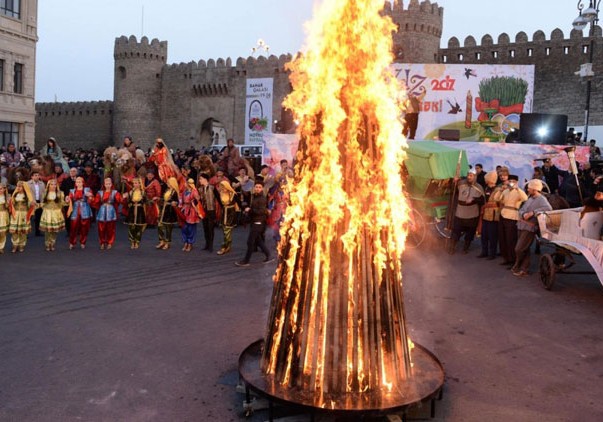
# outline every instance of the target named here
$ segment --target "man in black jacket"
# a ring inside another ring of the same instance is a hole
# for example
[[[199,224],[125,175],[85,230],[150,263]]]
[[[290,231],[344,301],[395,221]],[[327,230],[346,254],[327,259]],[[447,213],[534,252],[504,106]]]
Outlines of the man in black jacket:
[[[267,201],[263,191],[263,184],[257,181],[254,186],[250,206],[243,210],[249,214],[250,224],[250,230],[247,242],[247,249],[245,257],[240,261],[236,262],[235,265],[240,266],[249,266],[249,261],[253,252],[257,246],[265,255],[264,263],[274,262],[274,258],[271,258],[270,253],[265,244],[263,236],[266,226],[266,222],[268,214]]]

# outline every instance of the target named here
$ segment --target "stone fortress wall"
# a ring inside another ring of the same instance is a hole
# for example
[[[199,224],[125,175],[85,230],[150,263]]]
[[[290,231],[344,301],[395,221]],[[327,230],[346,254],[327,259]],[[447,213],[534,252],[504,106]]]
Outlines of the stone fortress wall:
[[[162,136],[171,149],[209,145],[212,128],[216,124],[224,127],[229,136],[242,143],[244,136],[246,78],[274,78],[273,120],[282,122],[291,118],[280,106],[291,89],[286,64],[292,60],[292,55],[239,58],[234,63],[230,58],[193,61],[187,63],[167,64],[168,41],[122,36],[115,40],[114,58],[115,64],[114,102],[83,103],[41,103],[36,105],[36,148],[40,148],[49,136],[55,136],[60,145],[99,147],[114,144],[120,145],[124,135],[132,135],[136,144],[145,149],[151,146],[155,137]],[[490,35],[484,35],[479,45],[472,36],[466,38],[462,46],[457,38],[451,38],[445,48],[440,48],[444,9],[428,0],[396,0],[387,3],[383,13],[391,17],[399,30],[393,35],[395,62],[412,63],[514,64],[536,64],[534,112],[568,114],[570,125],[582,126],[584,120],[585,84],[574,72],[587,61],[590,38],[575,30],[566,38],[561,30],[555,30],[548,39],[542,31],[536,31],[530,41],[524,32],[519,32],[512,43],[507,34],[501,34],[495,44]],[[594,83],[591,102],[591,125],[603,125],[603,90]],[[603,67],[603,54],[595,54],[594,72]],[[601,49],[601,28],[597,28],[594,48]]]
[[[112,143],[113,101],[94,101],[92,102],[68,102],[46,103],[36,103],[36,136],[35,147],[38,151],[44,146],[48,137],[55,137],[61,149],[73,150],[79,147],[92,148],[104,148]]]

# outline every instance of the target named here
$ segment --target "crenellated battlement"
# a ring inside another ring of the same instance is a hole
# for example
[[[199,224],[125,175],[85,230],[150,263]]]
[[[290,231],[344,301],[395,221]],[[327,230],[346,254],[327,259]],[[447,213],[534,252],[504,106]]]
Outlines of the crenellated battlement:
[[[569,43],[573,43],[590,40],[590,36],[582,31],[574,30],[570,30],[569,38],[565,38],[564,32],[560,29],[556,28],[551,33],[548,39],[542,30],[535,31],[532,37],[532,41],[529,41],[528,35],[522,31],[517,33],[514,42],[510,42],[510,36],[506,33],[499,34],[496,45],[493,41],[493,37],[489,34],[482,36],[480,44],[478,44],[473,36],[466,37],[462,47],[457,37],[451,37],[448,41],[447,48],[452,49],[467,47],[508,47],[516,44],[541,43],[545,42],[554,43],[561,43],[565,45]],[[595,29],[595,37],[601,37],[602,33],[601,27],[597,26]]]
[[[403,0],[394,0],[392,1],[386,0],[384,10],[386,14],[412,13],[431,14],[438,17],[443,18],[444,8],[439,6],[437,2],[433,3],[429,0],[425,0],[421,2],[417,0],[410,0],[406,9]]]
[[[165,63],[167,60],[167,51],[168,45],[167,41],[160,41],[155,37],[149,44],[149,39],[144,35],[138,43],[136,36],[132,35],[130,37],[122,36],[115,39],[114,54],[114,59],[138,59],[159,60]]]
[[[263,56],[257,57],[248,56],[247,58],[239,57],[233,66],[233,60],[229,57],[225,59],[224,58],[203,60],[170,64],[165,66],[165,70],[171,73],[175,71],[190,72],[198,70],[202,71],[208,69],[229,70],[234,68],[238,71],[244,71],[248,69],[271,68],[275,68],[284,71],[286,64],[292,60],[293,56],[290,54],[283,54],[278,57],[273,54],[267,58]]]
[[[52,117],[65,116],[105,114],[111,114],[113,109],[113,101],[92,101],[88,102],[58,102],[36,103],[35,106],[35,110],[39,117]]]
[[[534,32],[531,41],[526,33],[522,31],[516,34],[513,42],[507,33],[500,34],[495,43],[493,37],[489,34],[483,35],[479,43],[472,35],[465,38],[462,45],[457,37],[453,37],[448,40],[447,47],[440,50],[439,61],[446,63],[518,63],[524,60],[552,60],[576,66],[576,62],[567,59],[580,57],[589,53],[591,37],[582,31],[570,30],[568,39],[560,28],[555,28],[548,38],[544,32],[540,30]],[[601,27],[596,27],[594,38],[601,38],[602,32]]]

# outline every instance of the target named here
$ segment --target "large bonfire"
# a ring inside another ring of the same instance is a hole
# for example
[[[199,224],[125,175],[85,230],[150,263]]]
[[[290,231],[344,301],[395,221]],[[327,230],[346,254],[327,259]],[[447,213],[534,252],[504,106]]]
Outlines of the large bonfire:
[[[274,287],[262,360],[262,370],[280,385],[314,392],[321,395],[375,391],[390,391],[411,375],[410,350],[412,346],[406,331],[402,289],[401,258],[405,242],[408,214],[400,173],[405,145],[402,131],[398,101],[401,89],[391,72],[393,22],[381,13],[384,6],[383,0],[325,0],[309,28],[309,43],[305,53],[297,57],[290,66],[293,91],[284,104],[294,112],[299,123],[300,145],[295,177],[290,186],[290,201],[282,231],[283,238],[279,246],[281,259],[274,278]]]

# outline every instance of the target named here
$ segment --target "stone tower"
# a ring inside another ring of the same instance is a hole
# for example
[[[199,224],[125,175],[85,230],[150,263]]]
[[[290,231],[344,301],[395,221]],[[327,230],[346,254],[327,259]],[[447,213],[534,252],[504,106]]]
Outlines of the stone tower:
[[[155,138],[161,135],[161,105],[162,71],[167,59],[167,41],[161,41],[154,39],[149,43],[148,37],[142,37],[139,43],[135,36],[127,37],[123,36],[115,39],[114,56],[114,78],[113,139],[116,145],[120,145],[124,136],[131,135],[137,145],[144,149],[152,145]]]
[[[444,9],[437,4],[426,0],[419,3],[419,0],[410,0],[406,9],[403,0],[386,1],[384,13],[392,18],[398,29],[393,38],[395,62],[406,63],[437,63],[443,25]]]

